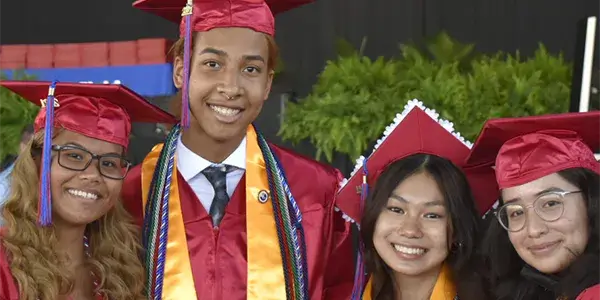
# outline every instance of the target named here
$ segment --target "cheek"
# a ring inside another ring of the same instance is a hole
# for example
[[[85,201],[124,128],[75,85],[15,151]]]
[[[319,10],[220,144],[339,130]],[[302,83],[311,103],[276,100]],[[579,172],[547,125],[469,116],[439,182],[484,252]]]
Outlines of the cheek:
[[[390,220],[383,215],[385,214],[382,214],[378,219],[375,225],[374,231],[373,234],[373,243],[375,244],[383,242],[388,243],[386,242],[385,241],[386,237],[390,235],[394,230],[395,226],[393,224],[393,220]]]
[[[109,192],[111,204],[118,200],[122,189],[123,183],[123,181],[115,180],[107,180],[106,185]]]
[[[578,253],[580,253],[584,251],[587,245],[588,239],[588,229],[587,218],[581,217],[571,219],[564,219],[560,220],[561,222],[553,224],[551,228],[561,233],[564,237],[569,248],[573,250]]]
[[[58,164],[56,160],[54,160],[51,166],[50,177],[51,187],[52,191],[60,191],[63,185],[70,180],[74,176],[73,171],[68,170],[63,168]]]
[[[424,225],[424,235],[433,243],[435,248],[442,249],[448,249],[449,245],[449,232],[447,226],[441,225],[434,225],[430,226]]]

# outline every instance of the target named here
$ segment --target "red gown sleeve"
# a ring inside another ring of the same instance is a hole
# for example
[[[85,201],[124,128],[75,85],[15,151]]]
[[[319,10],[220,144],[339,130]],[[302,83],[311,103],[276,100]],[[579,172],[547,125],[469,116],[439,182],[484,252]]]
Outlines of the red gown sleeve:
[[[583,291],[576,299],[577,300],[600,300],[600,284],[597,284]]]
[[[331,245],[329,256],[327,262],[324,285],[324,299],[331,300],[346,300],[351,298],[354,278],[355,265],[354,258],[354,252],[352,236],[352,224],[343,220],[341,212],[335,210],[335,201],[331,202],[330,212],[332,216],[331,221],[330,239]],[[343,178],[342,174],[336,169],[336,175],[337,179],[332,190],[332,194],[330,199],[334,199],[339,187],[339,183]]]
[[[0,248],[0,300],[19,300],[19,294],[18,289],[15,283],[4,251]]]
[[[122,199],[124,206],[128,212],[132,215],[134,221],[138,226],[142,226],[143,218],[142,200],[141,179],[141,165],[137,165],[130,170],[127,175],[124,181],[121,194]]]

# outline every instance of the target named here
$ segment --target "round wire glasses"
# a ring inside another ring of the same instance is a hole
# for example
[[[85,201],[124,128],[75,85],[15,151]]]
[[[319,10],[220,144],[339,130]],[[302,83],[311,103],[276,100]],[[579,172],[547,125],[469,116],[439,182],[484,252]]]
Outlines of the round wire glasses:
[[[52,150],[58,152],[58,164],[64,168],[75,171],[84,171],[89,167],[95,158],[98,162],[98,170],[101,175],[110,179],[121,180],[125,178],[130,168],[131,164],[129,161],[120,155],[116,154],[110,154],[96,155],[85,149],[74,145],[53,145]]]
[[[536,214],[543,220],[549,222],[555,221],[562,217],[564,210],[564,200],[565,196],[582,192],[580,191],[552,191],[539,196],[531,205],[525,206],[521,204],[513,203],[509,203],[505,204],[498,209],[496,213],[496,216],[499,222],[507,231],[514,232],[520,231],[524,228],[527,221],[527,211],[529,208],[533,208]]]

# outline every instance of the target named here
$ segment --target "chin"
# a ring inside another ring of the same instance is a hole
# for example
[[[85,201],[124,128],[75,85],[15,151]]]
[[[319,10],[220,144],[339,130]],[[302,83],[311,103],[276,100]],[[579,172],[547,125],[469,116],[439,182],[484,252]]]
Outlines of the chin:
[[[239,122],[239,124],[235,123],[231,124],[211,124],[208,126],[201,126],[205,129],[203,131],[213,140],[220,142],[226,142],[232,139],[246,134],[246,130],[248,125],[245,123]]]
[[[533,267],[542,273],[547,274],[554,274],[559,273],[572,263],[571,261],[567,261],[563,263],[560,263],[566,260],[558,258],[553,259],[551,258],[546,261],[537,260],[529,265]],[[564,266],[566,267],[561,267]]]

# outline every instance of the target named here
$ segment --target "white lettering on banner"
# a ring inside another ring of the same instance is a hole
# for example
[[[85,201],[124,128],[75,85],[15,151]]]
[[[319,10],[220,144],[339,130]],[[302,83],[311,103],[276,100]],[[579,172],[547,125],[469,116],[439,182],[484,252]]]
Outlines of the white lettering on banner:
[[[122,84],[120,80],[115,80],[111,83],[109,80],[105,80],[101,83],[104,84]],[[92,81],[79,81],[79,83],[86,84],[94,84],[94,82]]]

